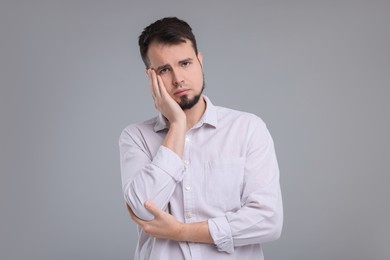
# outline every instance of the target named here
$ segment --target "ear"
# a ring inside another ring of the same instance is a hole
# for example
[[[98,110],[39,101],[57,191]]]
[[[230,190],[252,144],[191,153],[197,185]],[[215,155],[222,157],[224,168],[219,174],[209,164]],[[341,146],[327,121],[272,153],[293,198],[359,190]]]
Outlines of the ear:
[[[198,52],[197,57],[202,67],[203,67],[203,56],[201,52]]]

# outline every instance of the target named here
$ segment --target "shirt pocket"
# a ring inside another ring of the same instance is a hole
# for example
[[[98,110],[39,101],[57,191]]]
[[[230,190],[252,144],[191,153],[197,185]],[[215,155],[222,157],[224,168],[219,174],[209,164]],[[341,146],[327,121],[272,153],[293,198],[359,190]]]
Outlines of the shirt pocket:
[[[205,196],[205,201],[211,206],[215,207],[224,211],[224,212],[238,209],[241,205],[241,190],[243,185],[243,181],[245,165],[245,158],[241,157],[242,158],[234,158],[230,159],[216,160],[205,162],[205,186],[204,184],[205,190],[204,194]]]

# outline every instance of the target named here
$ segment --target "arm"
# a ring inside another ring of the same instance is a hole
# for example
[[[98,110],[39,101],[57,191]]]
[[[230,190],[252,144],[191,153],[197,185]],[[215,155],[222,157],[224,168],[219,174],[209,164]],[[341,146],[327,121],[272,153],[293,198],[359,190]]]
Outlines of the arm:
[[[132,218],[144,231],[146,233],[158,238],[167,239],[178,241],[194,242],[201,243],[207,243],[212,244],[213,242],[212,238],[210,234],[207,221],[191,223],[183,223],[178,221],[170,214],[165,212],[149,201],[145,201],[145,208],[153,214],[154,219],[150,221],[146,221],[141,219],[136,216],[128,205],[127,206],[128,211]]]
[[[124,130],[121,135],[119,140],[122,187],[125,201],[132,209],[136,215],[142,219],[149,220],[153,219],[153,215],[149,211],[145,209],[144,204],[145,200],[151,200],[162,209],[166,209],[169,200],[178,182],[182,180],[184,172],[184,164],[178,155],[164,146],[160,146],[153,159],[149,153],[143,145],[140,132],[136,127],[131,127]]]
[[[174,217],[162,211],[150,204],[145,204],[146,208],[156,217],[153,221],[143,221],[139,219],[129,210],[134,220],[149,234],[156,237],[181,241],[208,243],[215,243],[219,251],[224,251],[230,253],[234,251],[234,247],[267,242],[272,241],[279,238],[281,232],[283,217],[282,203],[279,180],[279,172],[272,139],[264,124],[256,128],[249,142],[249,147],[247,155],[247,160],[245,172],[245,185],[243,190],[242,201],[243,205],[237,212],[228,212],[223,216],[210,219],[204,222],[190,223],[181,223],[174,219]]]
[[[186,130],[186,118],[184,113],[177,103],[168,95],[160,77],[156,75],[154,71],[148,70],[147,72],[149,79],[151,93],[156,107],[170,122],[170,127],[168,132],[154,158],[150,158],[141,141],[137,139],[137,135],[140,136],[140,129],[130,129],[134,131],[124,131],[121,135],[119,142],[120,148],[121,165],[122,181],[124,196],[127,203],[138,217],[142,219],[149,220],[153,219],[153,215],[143,207],[145,200],[151,200],[164,210],[176,186],[176,183],[181,181],[184,167],[181,157],[183,152],[184,144],[184,138]]]
[[[275,240],[279,238],[281,233],[283,218],[282,200],[279,179],[279,170],[272,139],[264,123],[260,120],[258,120],[249,140],[247,149],[243,191],[241,201],[242,207],[235,212],[228,212],[223,216],[218,217],[208,220],[211,235],[219,251],[234,252],[234,247],[267,242]]]

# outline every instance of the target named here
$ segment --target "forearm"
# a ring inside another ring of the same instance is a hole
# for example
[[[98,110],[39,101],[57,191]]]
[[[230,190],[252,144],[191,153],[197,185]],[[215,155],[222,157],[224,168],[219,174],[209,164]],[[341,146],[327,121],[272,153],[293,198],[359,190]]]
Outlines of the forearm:
[[[181,241],[191,242],[198,243],[207,243],[211,244],[214,243],[210,233],[209,231],[208,222],[204,221],[205,222],[185,223],[183,225],[183,232],[181,236]]]
[[[283,219],[283,214],[281,200],[277,204],[276,208],[269,210],[268,214],[264,214],[262,210],[245,207],[241,209],[241,212],[233,213],[227,213],[226,216],[210,220],[215,222],[214,229],[223,230],[224,221],[226,224],[226,230],[232,231],[232,239],[235,241],[233,246],[242,246],[252,244],[268,242],[278,239],[280,236]],[[189,242],[202,243],[215,243],[210,231],[208,221],[203,222],[187,223],[183,223],[182,232],[178,240]],[[248,222],[247,226],[243,226],[242,221],[244,218]],[[256,222],[255,218],[256,214],[258,218]],[[246,232],[242,232],[245,228]]]
[[[259,199],[255,198],[236,212],[228,212],[223,216],[209,219],[209,228],[211,236],[219,251],[224,251],[229,253],[234,251],[234,247],[244,246],[254,244],[260,244],[276,240],[280,237],[283,223],[283,211],[280,190],[276,189],[276,194],[265,200],[264,198],[267,194],[259,195]]]
[[[171,124],[166,136],[161,144],[174,152],[181,158],[182,158],[183,154],[185,138],[186,129],[186,125],[185,121],[179,121]]]

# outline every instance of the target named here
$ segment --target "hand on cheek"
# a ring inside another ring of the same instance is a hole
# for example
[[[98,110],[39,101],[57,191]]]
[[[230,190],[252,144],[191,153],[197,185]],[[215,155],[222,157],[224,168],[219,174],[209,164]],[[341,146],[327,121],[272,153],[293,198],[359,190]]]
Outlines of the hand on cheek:
[[[165,87],[163,81],[160,76],[156,74],[156,72],[152,69],[148,69],[147,72],[151,94],[156,108],[158,110],[167,118],[170,123],[176,122],[180,122],[185,123],[186,119],[185,114],[175,100],[170,96]]]

